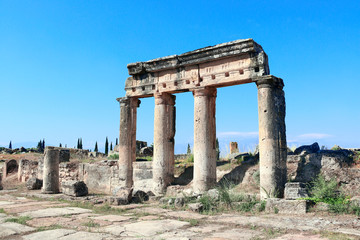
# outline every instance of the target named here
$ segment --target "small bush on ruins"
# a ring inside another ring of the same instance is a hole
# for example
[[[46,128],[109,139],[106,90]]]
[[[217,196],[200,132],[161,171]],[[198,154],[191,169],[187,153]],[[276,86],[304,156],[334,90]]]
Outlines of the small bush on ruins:
[[[111,154],[113,155],[109,155],[108,158],[110,160],[118,160],[119,158],[119,154]]]
[[[209,214],[221,212],[225,211],[250,212],[256,211],[260,212],[265,210],[265,202],[261,202],[257,200],[255,196],[246,195],[239,193],[233,192],[233,185],[227,184],[215,189],[219,192],[218,197],[214,197],[212,194],[206,193],[200,197],[199,201],[203,206],[201,213],[205,214]]]
[[[319,174],[317,178],[312,182],[308,186],[308,190],[310,194],[310,197],[304,199],[314,202],[316,204],[322,202],[328,204],[328,208],[329,212],[336,213],[356,214],[358,217],[360,214],[360,207],[358,204],[350,202],[350,197],[343,194],[339,188],[337,181],[334,178],[327,181],[323,175]]]

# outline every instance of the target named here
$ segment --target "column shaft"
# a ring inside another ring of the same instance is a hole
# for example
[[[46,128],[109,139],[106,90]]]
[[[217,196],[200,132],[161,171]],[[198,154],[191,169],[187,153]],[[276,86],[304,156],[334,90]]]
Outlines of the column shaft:
[[[217,92],[216,88],[205,88],[203,89],[197,89],[193,91],[194,99],[194,146],[193,150],[194,156],[194,173],[193,186],[194,192],[204,192],[216,184],[216,120],[215,116],[216,96]]]
[[[154,124],[154,143],[153,166],[153,190],[155,194],[160,195],[166,193],[166,187],[172,183],[174,176],[174,147],[175,125],[175,96],[167,93],[163,93],[161,94],[156,94],[155,97]]]
[[[44,159],[43,178],[43,182],[42,193],[50,194],[54,194],[59,193],[59,167],[60,151],[54,147],[46,147],[45,150]]]
[[[133,171],[132,164],[136,159],[136,128],[137,112],[137,108],[141,102],[136,98],[123,97],[119,99],[120,105],[120,125],[119,148],[119,172],[120,184],[128,188],[132,187],[133,183]]]
[[[286,139],[285,114],[285,99],[283,89],[283,80],[272,77],[274,78],[260,80],[256,82],[258,89],[258,102],[259,124],[259,141],[260,163],[260,194],[262,199],[270,197],[282,197],[287,176],[286,171],[287,146]]]

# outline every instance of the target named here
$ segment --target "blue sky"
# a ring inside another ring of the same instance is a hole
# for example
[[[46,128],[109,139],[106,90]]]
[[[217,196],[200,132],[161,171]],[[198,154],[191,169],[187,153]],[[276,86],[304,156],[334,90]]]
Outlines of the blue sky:
[[[287,110],[286,118],[288,146],[297,146],[314,142],[331,147],[335,144],[345,147],[360,147],[360,113],[359,108],[360,70],[360,3],[356,1],[152,1],[24,1],[0,0],[0,83],[1,89],[0,146],[7,146],[11,139],[15,147],[22,145],[29,147],[45,137],[46,144],[76,146],[77,138],[82,137],[84,147],[93,149],[96,141],[103,147],[106,135],[114,142],[119,130],[119,105],[115,99],[124,95],[124,83],[128,75],[126,65],[131,62],[144,61],[163,56],[181,53],[203,47],[238,39],[252,38],[262,46],[268,55],[271,74],[284,78]],[[238,141],[241,150],[247,151],[255,147],[258,135],[257,90],[253,84],[218,89],[217,108],[217,131],[223,154],[227,153],[229,141]],[[177,94],[177,114],[176,153],[185,151],[187,143],[193,144],[193,98],[191,93]],[[138,112],[138,124],[137,139],[153,143],[153,121],[154,99],[143,99]]]

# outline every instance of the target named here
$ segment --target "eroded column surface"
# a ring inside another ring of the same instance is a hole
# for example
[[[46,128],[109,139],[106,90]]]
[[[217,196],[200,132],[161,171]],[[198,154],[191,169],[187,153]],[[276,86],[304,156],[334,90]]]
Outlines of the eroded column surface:
[[[258,102],[259,124],[259,139],[260,165],[260,190],[261,198],[264,199],[270,197],[282,197],[287,176],[286,164],[287,152],[285,117],[285,100],[283,88],[284,85],[282,80],[278,78],[272,77],[271,78],[259,80],[256,82],[258,89]]]
[[[54,147],[46,147],[45,150],[44,160],[43,175],[43,182],[42,193],[50,194],[54,194],[59,193],[59,169],[60,151]]]
[[[136,159],[136,129],[137,111],[137,107],[139,107],[140,101],[136,98],[123,97],[118,99],[120,106],[120,125],[119,148],[119,173],[120,185],[130,188],[133,184],[133,171],[132,164]]]
[[[173,181],[174,175],[174,147],[175,125],[175,96],[167,93],[160,94],[155,94],[154,126],[154,144],[153,167],[153,190],[155,195],[160,195],[166,192],[166,187]]]
[[[197,89],[193,91],[194,99],[194,150],[193,148],[194,156],[194,169],[193,188],[194,192],[200,193],[205,191],[215,185],[216,181],[216,123],[215,114],[216,98],[217,92],[216,88],[204,88],[202,89]]]

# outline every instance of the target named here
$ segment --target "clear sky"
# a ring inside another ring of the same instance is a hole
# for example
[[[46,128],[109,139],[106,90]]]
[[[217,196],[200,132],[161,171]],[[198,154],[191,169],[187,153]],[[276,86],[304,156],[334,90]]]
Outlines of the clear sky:
[[[119,132],[119,105],[115,99],[124,95],[124,84],[128,74],[126,66],[130,62],[144,61],[163,56],[181,53],[212,45],[239,39],[252,38],[268,53],[271,74],[284,78],[287,110],[286,118],[288,146],[297,146],[314,142],[331,147],[335,144],[345,147],[360,147],[360,1],[349,1],[184,1],[42,1],[0,0],[0,100],[1,104],[0,123],[0,146],[8,146],[10,139],[15,147],[22,145],[26,147],[35,146],[38,140],[45,138],[46,144],[56,146],[60,143],[69,147],[76,146],[77,138],[82,137],[84,148],[93,148],[97,140],[101,151],[106,135],[113,143]],[[223,155],[227,153],[229,141],[238,141],[241,150],[248,151],[256,146],[258,135],[257,92],[255,83],[219,89],[217,101],[217,131]],[[191,93],[177,94],[176,153],[186,151],[186,145],[193,142],[193,98]],[[137,139],[147,141],[150,145],[153,141],[153,120],[154,98],[143,99],[138,112],[138,124]]]

